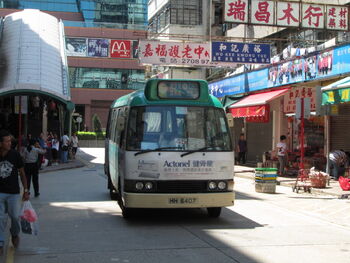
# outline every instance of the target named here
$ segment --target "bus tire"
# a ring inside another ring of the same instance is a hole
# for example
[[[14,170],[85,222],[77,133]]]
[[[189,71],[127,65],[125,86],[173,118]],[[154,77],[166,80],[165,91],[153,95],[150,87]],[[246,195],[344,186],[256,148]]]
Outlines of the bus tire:
[[[109,189],[110,195],[110,199],[113,200],[119,200],[119,195],[115,189],[116,188],[112,187]]]
[[[128,208],[124,207],[122,209],[122,215],[124,219],[130,219],[132,216],[132,210],[133,212],[132,208]]]
[[[216,218],[220,216],[221,212],[221,207],[210,207],[212,208],[207,208],[207,210],[209,217]]]

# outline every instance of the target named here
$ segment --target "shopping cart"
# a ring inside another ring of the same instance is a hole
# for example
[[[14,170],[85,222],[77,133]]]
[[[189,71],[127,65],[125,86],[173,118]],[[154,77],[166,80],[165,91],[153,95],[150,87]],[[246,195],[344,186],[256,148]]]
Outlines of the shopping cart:
[[[298,173],[297,178],[294,185],[292,187],[293,192],[300,193],[298,192],[302,189],[305,191],[303,192],[307,192],[311,193],[311,186],[312,188],[311,181],[309,175],[309,169],[300,169]]]

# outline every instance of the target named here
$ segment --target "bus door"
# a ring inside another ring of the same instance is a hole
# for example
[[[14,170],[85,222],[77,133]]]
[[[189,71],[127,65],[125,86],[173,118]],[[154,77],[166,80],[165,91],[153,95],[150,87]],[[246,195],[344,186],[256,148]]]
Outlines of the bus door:
[[[115,188],[118,189],[118,179],[120,175],[120,170],[121,148],[120,148],[122,140],[121,139],[125,124],[124,110],[120,108],[114,109],[112,115],[111,130],[109,142],[109,168],[110,172],[111,180]]]

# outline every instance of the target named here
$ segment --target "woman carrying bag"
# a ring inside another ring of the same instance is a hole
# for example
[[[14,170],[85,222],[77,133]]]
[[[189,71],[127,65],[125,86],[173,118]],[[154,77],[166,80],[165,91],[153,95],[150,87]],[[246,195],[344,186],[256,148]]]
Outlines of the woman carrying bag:
[[[24,152],[25,172],[27,180],[27,184],[29,191],[30,189],[30,185],[32,180],[35,194],[35,197],[38,197],[40,195],[39,190],[39,182],[38,173],[39,175],[38,158],[39,154],[45,154],[46,150],[40,148],[39,142],[34,140],[30,140],[29,145],[25,148]]]

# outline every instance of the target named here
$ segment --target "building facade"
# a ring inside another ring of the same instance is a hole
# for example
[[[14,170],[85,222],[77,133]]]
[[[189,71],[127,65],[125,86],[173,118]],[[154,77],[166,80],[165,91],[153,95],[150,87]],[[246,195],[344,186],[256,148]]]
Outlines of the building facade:
[[[181,42],[210,42],[210,35],[220,35],[222,32],[219,27],[219,14],[215,12],[215,3],[220,1],[200,0],[152,0],[148,2],[148,12],[149,34],[150,38],[165,41],[169,40]],[[181,78],[206,79],[207,72],[207,68],[193,67],[173,67],[163,66],[159,67],[155,66],[152,70],[151,76],[157,76],[163,78]]]
[[[147,0],[130,0],[120,1],[116,0],[100,1],[77,1],[65,0],[52,2],[48,1],[16,1],[0,1],[0,17],[26,9],[38,9],[51,15],[62,21],[64,25],[65,42],[68,67],[71,100],[75,105],[75,110],[73,114],[73,130],[85,130],[92,131],[98,127],[106,128],[108,109],[113,100],[142,87],[145,82],[145,68],[139,65],[137,58],[137,40],[146,38],[147,20]],[[79,116],[84,120],[80,123],[75,121]]]
[[[298,168],[300,163],[301,148],[305,149],[304,165],[307,169],[313,166],[326,171],[327,156],[331,151],[341,149],[350,153],[348,138],[350,133],[346,132],[350,123],[348,89],[349,85],[343,77],[350,76],[350,70],[348,62],[349,40],[348,30],[318,29],[268,26],[234,23],[226,23],[226,37],[240,38],[248,42],[269,43],[271,47],[271,64],[266,66],[258,65],[238,65],[234,68],[221,70],[226,76],[217,78],[210,83],[210,87],[212,94],[226,101],[229,97],[231,102],[227,104],[227,112],[233,115],[235,122],[235,141],[237,142],[240,133],[244,133],[247,139],[248,147],[248,160],[253,163],[262,162],[276,153],[276,146],[281,135],[286,135],[288,139],[288,148],[290,156],[290,167]],[[337,9],[341,11],[338,15],[347,17],[349,10],[346,5],[349,1],[337,1],[331,4],[340,5]],[[302,100],[307,109],[303,125],[301,121],[301,104]],[[327,86],[330,93],[330,99],[321,100]],[[314,4],[330,4],[329,1],[308,1],[310,6]],[[332,12],[328,11],[321,14],[332,16]],[[348,27],[347,18],[342,26]],[[300,145],[303,137],[305,145]],[[287,1],[291,4],[297,1]],[[328,6],[325,10],[331,10]],[[337,86],[338,81],[342,82]]]

